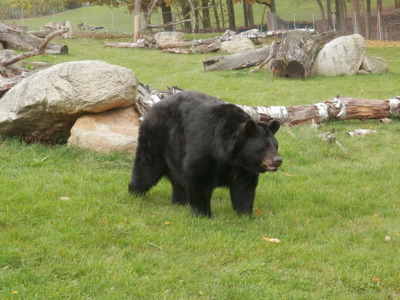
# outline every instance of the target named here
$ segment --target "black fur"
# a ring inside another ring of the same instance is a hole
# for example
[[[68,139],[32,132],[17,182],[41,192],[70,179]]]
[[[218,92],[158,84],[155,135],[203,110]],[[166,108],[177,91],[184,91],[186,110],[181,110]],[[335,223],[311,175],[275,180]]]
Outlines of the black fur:
[[[131,193],[144,194],[164,176],[168,177],[172,186],[172,203],[189,204],[193,213],[197,215],[211,216],[210,200],[213,189],[219,186],[225,186],[229,188],[233,208],[239,214],[252,214],[254,200],[259,174],[268,171],[276,171],[282,161],[278,153],[278,144],[274,136],[279,128],[279,124],[276,120],[269,124],[254,121],[241,109],[234,105],[226,103],[208,95],[185,90],[155,104],[145,117],[140,127],[138,146],[129,189]]]

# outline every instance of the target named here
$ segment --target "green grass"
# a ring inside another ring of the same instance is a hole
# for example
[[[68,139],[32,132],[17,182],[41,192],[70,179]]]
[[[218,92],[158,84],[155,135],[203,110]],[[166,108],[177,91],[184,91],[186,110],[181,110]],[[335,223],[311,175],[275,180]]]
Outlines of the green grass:
[[[124,153],[102,154],[62,146],[28,145],[16,139],[0,136],[0,299],[400,299],[399,255],[400,237],[399,173],[400,121],[395,119],[388,125],[375,120],[331,122],[314,129],[307,125],[281,129],[277,134],[284,163],[280,172],[261,176],[256,198],[256,217],[236,217],[230,206],[228,190],[218,189],[213,194],[212,207],[215,218],[210,219],[192,218],[188,208],[170,205],[171,188],[165,179],[144,198],[129,196],[127,189],[133,157]],[[30,59],[54,63],[87,59],[99,59],[133,69],[140,81],[160,89],[175,85],[187,89],[195,89],[236,103],[252,105],[302,105],[330,99],[337,94],[369,99],[387,99],[399,94],[400,66],[399,48],[370,48],[367,53],[387,58],[391,68],[388,74],[364,76],[317,77],[302,81],[272,77],[264,72],[250,73],[246,70],[206,73],[201,64],[202,55],[173,55],[154,50],[105,48],[102,41],[90,39],[75,39],[66,41],[70,48],[69,56],[41,56]],[[356,128],[376,129],[379,133],[353,139],[345,133]],[[318,140],[317,134],[330,131],[346,149]],[[281,244],[268,243],[262,237],[280,238]]]

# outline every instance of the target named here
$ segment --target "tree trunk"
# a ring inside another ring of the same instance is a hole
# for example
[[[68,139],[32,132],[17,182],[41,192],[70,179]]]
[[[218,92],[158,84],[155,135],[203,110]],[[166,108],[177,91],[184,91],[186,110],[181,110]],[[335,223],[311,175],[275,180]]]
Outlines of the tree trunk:
[[[322,0],[316,0],[318,5],[320,9],[323,25],[323,31],[327,31],[327,27],[325,13],[323,5],[321,1]]]
[[[248,6],[249,4],[244,0],[242,4],[243,4],[243,9],[244,23],[244,27],[247,28],[249,27],[248,10]]]
[[[212,0],[212,5],[214,13],[215,20],[217,32],[218,31],[222,28],[221,27],[219,19],[218,10],[215,0]]]
[[[11,28],[0,22],[0,41],[6,43],[6,49],[8,45],[13,46],[19,48],[25,49],[31,51],[35,50],[39,48],[43,40],[29,33],[23,32],[18,31]],[[52,43],[48,43],[44,53],[53,54],[68,54],[68,46],[60,44]]]
[[[396,13],[400,13],[400,0],[395,0],[395,11]]]
[[[259,65],[261,63],[269,56],[270,47],[265,47],[259,49],[238,53],[231,55],[216,56],[208,58],[202,60],[205,71],[227,70],[231,70],[247,68]]]
[[[207,29],[211,28],[210,16],[209,7],[209,0],[203,0],[201,1],[202,5],[202,17],[203,29]]]
[[[366,22],[366,38],[368,41],[371,37],[371,0],[366,0],[366,18],[365,16]]]
[[[183,19],[187,19],[190,18],[191,20],[191,9],[189,4],[188,1],[184,0],[180,0],[180,2],[183,14]],[[185,33],[191,33],[192,31],[192,26],[191,22],[185,22],[185,24],[184,29]]]
[[[333,24],[332,13],[331,4],[331,0],[327,0],[327,10],[328,26],[328,30],[330,30],[335,29]]]
[[[345,1],[347,0],[336,0],[336,17],[337,24],[336,28],[338,29],[340,33],[345,34],[347,33],[347,27],[346,22],[347,16],[346,5]]]
[[[273,120],[278,120],[280,123],[288,125],[300,125],[314,122],[319,123],[330,121],[335,121],[355,119],[361,120],[372,119],[381,119],[389,117],[400,118],[400,97],[386,100],[371,100],[352,98],[338,96],[333,99],[322,102],[309,105],[293,106],[260,106],[256,107],[237,105],[254,119],[267,122]],[[168,92],[158,91],[146,85],[139,83],[138,92],[138,98],[135,105],[139,113],[143,116],[156,103],[171,94],[176,93],[183,90],[175,87]]]
[[[234,9],[233,0],[226,0],[227,4],[228,11],[229,29],[233,31],[236,31],[235,18]]]
[[[382,18],[382,0],[377,0],[377,38],[378,40],[382,40],[383,38],[382,26],[381,22]]]
[[[288,33],[281,43],[279,51],[269,65],[271,70],[276,74],[283,77],[296,78],[304,79],[311,75],[311,69],[317,50],[318,45],[309,33],[300,31],[293,31]]]
[[[162,12],[163,21],[164,25],[167,24],[171,23],[173,22],[172,15],[172,11],[170,6],[167,6],[165,2],[162,2],[161,6]],[[173,31],[173,25],[169,25],[164,28],[164,31]]]
[[[353,33],[360,33],[360,14],[359,1],[357,0],[351,0],[352,2],[353,18]]]
[[[141,33],[141,24],[140,20],[141,8],[141,0],[135,0],[134,5],[134,32],[133,39],[135,43],[140,37]]]
[[[248,6],[248,15],[249,23],[249,27],[252,28],[254,27],[254,19],[253,8],[253,4],[250,3]]]

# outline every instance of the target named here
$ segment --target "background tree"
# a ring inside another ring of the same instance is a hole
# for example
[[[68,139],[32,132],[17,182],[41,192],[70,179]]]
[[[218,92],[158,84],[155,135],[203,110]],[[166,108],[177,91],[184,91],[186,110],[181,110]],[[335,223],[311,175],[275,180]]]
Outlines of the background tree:
[[[243,0],[243,5],[244,21],[244,25],[246,28],[250,27],[254,27],[254,19],[252,6],[252,2],[248,0]]]
[[[134,11],[134,32],[133,39],[135,43],[140,37],[141,33],[141,23],[140,19],[141,15],[141,0],[135,0]]]
[[[352,17],[353,23],[354,33],[360,33],[360,12],[359,1],[357,0],[351,0],[352,8],[353,12],[353,16]]]
[[[327,11],[328,23],[328,27],[329,29],[333,29],[334,27],[333,22],[332,15],[331,0],[327,0]]]
[[[4,0],[4,3],[7,7],[7,5],[13,8],[15,8],[19,10],[21,15],[21,19],[24,19],[24,15],[32,8],[32,5],[31,0]]]
[[[365,18],[366,22],[366,39],[370,39],[371,37],[371,0],[366,0],[366,10],[365,14],[366,14]]]
[[[326,20],[324,8],[321,0],[316,0],[317,3],[320,9],[322,20],[323,26],[323,30],[326,31],[327,29]]]
[[[276,11],[275,0],[255,0],[256,3],[265,5],[269,8],[271,13],[276,13]]]
[[[210,14],[209,7],[209,1],[207,0],[201,0],[202,9],[201,7],[202,13],[202,19],[203,27],[204,29],[211,28]]]
[[[168,3],[163,1],[161,4],[161,8],[163,21],[164,24],[172,23],[173,21],[171,6],[171,3]],[[166,26],[164,30],[167,31],[173,31],[173,25],[168,25],[170,26]]]
[[[228,13],[229,29],[235,31],[236,31],[235,18],[234,9],[233,0],[226,0],[227,5]]]
[[[336,29],[337,29],[342,33],[346,33],[347,31],[347,23],[346,25],[347,13],[346,0],[337,0],[335,1],[336,7]]]

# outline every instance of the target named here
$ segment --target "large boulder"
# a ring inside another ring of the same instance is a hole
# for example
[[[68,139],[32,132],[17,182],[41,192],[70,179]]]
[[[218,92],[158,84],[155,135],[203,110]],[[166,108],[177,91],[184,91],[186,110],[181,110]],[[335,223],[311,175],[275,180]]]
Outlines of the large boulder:
[[[219,51],[233,54],[236,53],[243,52],[247,50],[255,49],[255,46],[252,41],[248,38],[243,36],[237,36],[232,36],[231,40],[222,42]]]
[[[312,73],[314,75],[336,76],[337,75],[352,75],[357,74],[363,60],[366,46],[364,38],[358,34],[354,34],[352,35],[339,37],[326,44],[316,57],[314,63]]]
[[[98,113],[117,108],[124,108],[132,106],[136,98],[137,88],[137,79],[131,70],[99,61],[79,61],[60,64],[41,71],[32,75],[15,86],[0,99],[0,133],[21,136],[26,140],[53,143],[68,137],[72,126],[79,117],[88,113]]]
[[[377,74],[384,73],[388,72],[389,68],[389,64],[388,63],[385,59],[373,56],[365,56],[361,65],[361,71],[371,74]]]
[[[68,141],[68,145],[103,152],[107,152],[122,151],[132,153],[136,152],[138,134],[140,122],[139,119],[139,115],[132,106],[129,108],[112,110],[98,114],[88,114],[79,118],[71,129],[71,135]]]
[[[155,36],[154,38],[157,46],[162,47],[166,46],[165,45],[177,43],[185,41],[184,40],[185,34],[182,32],[158,32]]]

